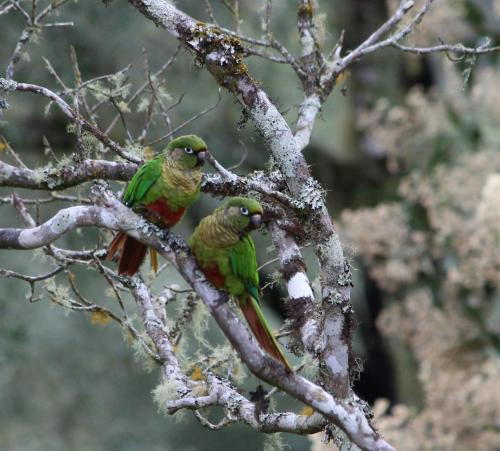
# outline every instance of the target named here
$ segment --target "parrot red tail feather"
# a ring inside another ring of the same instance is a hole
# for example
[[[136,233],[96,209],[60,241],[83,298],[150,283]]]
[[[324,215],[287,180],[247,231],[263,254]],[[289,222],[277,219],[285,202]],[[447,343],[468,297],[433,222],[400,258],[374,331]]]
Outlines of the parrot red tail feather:
[[[294,372],[279,346],[276,339],[269,328],[258,303],[252,296],[248,296],[245,300],[239,298],[239,305],[255,337],[260,345],[268,354],[284,364],[289,372]]]
[[[124,232],[119,232],[114,238],[110,244],[109,243],[106,259],[107,261],[111,261],[115,260],[116,255],[122,254],[121,253],[124,246],[125,240],[127,236]]]
[[[118,272],[121,275],[133,276],[137,272],[145,257],[147,250],[147,246],[146,246],[135,239],[122,232],[119,232],[110,244],[108,249],[107,260],[113,260],[116,254],[120,253],[119,259]]]

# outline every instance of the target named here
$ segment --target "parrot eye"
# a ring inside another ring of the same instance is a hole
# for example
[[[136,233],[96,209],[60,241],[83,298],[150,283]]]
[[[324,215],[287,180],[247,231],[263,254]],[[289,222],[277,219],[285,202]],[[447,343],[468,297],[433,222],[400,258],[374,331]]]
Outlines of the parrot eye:
[[[193,154],[194,152],[194,151],[191,147],[188,147],[184,148],[185,153],[189,154]]]
[[[245,207],[241,207],[240,210],[241,214],[245,216],[248,216],[249,214],[249,210]]]

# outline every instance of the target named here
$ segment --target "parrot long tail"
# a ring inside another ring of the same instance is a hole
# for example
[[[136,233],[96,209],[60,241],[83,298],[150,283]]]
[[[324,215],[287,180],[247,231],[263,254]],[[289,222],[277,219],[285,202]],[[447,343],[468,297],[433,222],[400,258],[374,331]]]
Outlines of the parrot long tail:
[[[119,275],[124,275],[133,276],[139,269],[145,257],[147,250],[147,246],[146,246],[135,239],[122,232],[119,232],[110,244],[108,248],[107,260],[112,260],[117,253],[120,252],[118,271]]]
[[[158,255],[156,250],[152,248],[150,248],[150,261],[151,269],[154,271],[155,275],[158,271]]]
[[[262,311],[257,300],[250,296],[246,298],[238,298],[239,305],[253,333],[261,347],[271,356],[284,364],[289,372],[293,372],[293,371],[282,351],[279,344],[273,334],[265,319]]]

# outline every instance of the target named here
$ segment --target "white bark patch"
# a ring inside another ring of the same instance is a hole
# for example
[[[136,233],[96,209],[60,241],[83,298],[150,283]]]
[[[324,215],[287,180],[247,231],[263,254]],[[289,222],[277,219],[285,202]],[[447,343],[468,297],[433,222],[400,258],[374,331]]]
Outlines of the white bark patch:
[[[327,315],[324,322],[324,332],[323,330],[325,348],[324,349],[323,356],[330,373],[339,377],[344,378],[348,373],[348,348],[341,338],[344,321],[342,317],[335,316],[331,317]]]
[[[310,139],[317,114],[321,107],[321,101],[319,95],[315,94],[305,98],[301,105],[297,122],[295,138],[298,148],[302,150],[309,144]]]
[[[152,1],[142,1],[143,4],[154,19],[155,19],[159,22],[169,31],[171,35],[177,38],[180,37],[176,29],[176,23],[190,19],[188,15],[181,15],[169,1],[160,1],[154,0]]]
[[[335,355],[330,355],[325,358],[326,363],[330,369],[334,374],[343,374],[346,372],[344,366],[343,362],[339,362],[339,361]],[[343,360],[344,362],[347,357],[347,356],[345,352],[343,352],[344,356]]]
[[[287,283],[287,289],[290,297],[294,299],[301,298],[308,298],[312,299],[314,298],[312,290],[308,282],[307,276],[303,272],[298,272],[293,275]]]
[[[101,213],[101,220],[102,226],[112,229],[118,228],[116,226],[123,225],[125,221],[121,221],[117,218],[113,212],[107,210],[103,210]]]
[[[295,242],[289,244],[287,241],[287,246],[282,249],[280,253],[280,259],[283,266],[285,266],[291,261],[295,258],[297,258],[302,259],[299,248],[298,247]]]

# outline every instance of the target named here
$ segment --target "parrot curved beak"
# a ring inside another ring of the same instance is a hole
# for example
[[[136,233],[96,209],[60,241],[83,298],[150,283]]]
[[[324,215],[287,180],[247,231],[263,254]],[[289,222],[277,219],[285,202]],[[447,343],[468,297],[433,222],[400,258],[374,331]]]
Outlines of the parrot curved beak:
[[[207,156],[207,152],[208,151],[204,150],[197,153],[197,166],[203,166],[206,160]]]
[[[261,214],[253,214],[250,219],[252,227],[256,229],[260,227],[262,223],[262,218]]]

